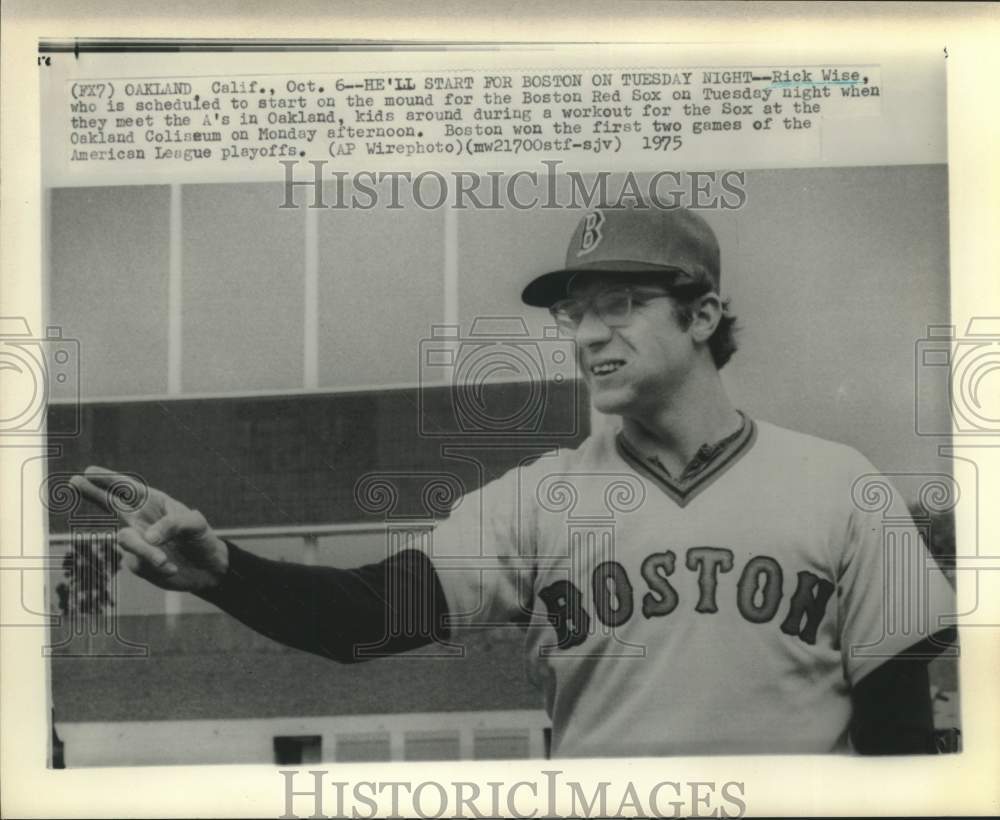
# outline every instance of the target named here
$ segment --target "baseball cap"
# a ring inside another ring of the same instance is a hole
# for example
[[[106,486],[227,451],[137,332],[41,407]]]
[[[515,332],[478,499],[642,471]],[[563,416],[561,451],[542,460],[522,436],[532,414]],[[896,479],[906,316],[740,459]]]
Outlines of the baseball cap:
[[[586,272],[623,273],[670,273],[683,282],[707,282],[718,292],[720,283],[720,248],[713,230],[702,217],[685,208],[630,207],[599,208],[588,212],[580,221],[569,243],[565,267],[536,277],[522,291],[521,300],[530,306],[547,307],[567,295],[567,286],[575,274]]]

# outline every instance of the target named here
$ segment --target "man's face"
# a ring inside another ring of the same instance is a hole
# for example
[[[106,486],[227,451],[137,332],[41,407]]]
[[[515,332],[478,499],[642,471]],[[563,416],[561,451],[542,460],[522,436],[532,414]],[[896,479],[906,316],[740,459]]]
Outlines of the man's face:
[[[631,309],[626,323],[619,325],[610,311],[608,321],[602,320],[592,301],[583,314],[576,335],[578,362],[591,391],[592,404],[601,412],[636,417],[646,416],[669,403],[671,396],[696,364],[695,346],[688,330],[682,328],[674,314],[674,305],[664,285],[647,277],[592,274],[574,280],[569,289],[570,299],[603,301],[603,294],[631,290]]]

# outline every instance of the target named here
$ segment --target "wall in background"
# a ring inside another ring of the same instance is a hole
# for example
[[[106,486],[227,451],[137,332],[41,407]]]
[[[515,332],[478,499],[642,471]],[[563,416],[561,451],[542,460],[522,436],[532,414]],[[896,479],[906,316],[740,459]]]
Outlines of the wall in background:
[[[531,339],[540,339],[547,314],[519,305],[520,287],[536,273],[559,267],[579,212],[568,210],[426,211],[410,207],[364,211],[283,209],[280,184],[182,185],[172,195],[180,198],[171,218],[171,190],[164,186],[61,189],[51,191],[50,319],[81,342],[82,393],[86,399],[162,395],[168,392],[170,345],[179,351],[178,395],[414,384],[451,378],[445,367],[427,367],[421,348],[437,323],[455,321],[467,335],[477,315],[523,317]],[[746,205],[738,211],[704,212],[719,234],[723,252],[723,288],[742,322],[741,349],[723,373],[741,407],[758,417],[854,445],[885,470],[940,470],[935,443],[914,435],[915,397],[924,416],[946,425],[948,401],[940,379],[918,377],[914,349],[929,325],[949,322],[947,172],[944,166],[748,171]],[[180,278],[178,297],[168,299],[170,275]],[[307,362],[315,358],[316,385],[310,385]],[[180,314],[171,334],[171,309]],[[311,281],[317,298],[306,298]]]

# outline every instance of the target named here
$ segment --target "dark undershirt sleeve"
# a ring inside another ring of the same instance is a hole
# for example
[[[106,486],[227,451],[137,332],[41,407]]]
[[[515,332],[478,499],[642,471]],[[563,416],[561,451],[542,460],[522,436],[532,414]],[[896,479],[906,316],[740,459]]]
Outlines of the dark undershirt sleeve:
[[[954,629],[943,631],[885,662],[863,678],[852,690],[853,713],[850,731],[853,746],[860,754],[930,754],[936,752],[936,747],[928,665],[933,654],[956,638]]]
[[[227,541],[230,568],[218,586],[199,595],[260,633],[286,645],[346,663],[392,654],[448,639],[448,631],[444,625],[448,612],[443,589],[429,557],[417,550],[404,550],[381,562],[347,570],[262,559]]]

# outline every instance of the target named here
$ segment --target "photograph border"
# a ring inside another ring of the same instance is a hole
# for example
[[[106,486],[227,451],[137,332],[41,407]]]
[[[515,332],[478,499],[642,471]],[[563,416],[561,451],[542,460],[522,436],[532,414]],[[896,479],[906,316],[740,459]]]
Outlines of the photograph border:
[[[989,264],[999,258],[995,196],[998,166],[993,151],[999,117],[984,102],[992,98],[987,78],[1000,76],[1000,62],[994,50],[997,12],[989,7],[908,4],[901,8],[782,4],[688,6],[635,4],[622,22],[609,26],[607,6],[582,2],[529,13],[526,5],[501,26],[495,11],[468,16],[458,28],[445,7],[408,19],[387,3],[363,16],[345,11],[334,19],[340,36],[439,39],[443,30],[465,39],[492,39],[509,30],[511,39],[585,39],[596,24],[614,40],[649,40],[651,30],[673,40],[748,40],[765,43],[799,37],[805,45],[839,34],[875,48],[945,47],[948,61],[949,179],[952,246],[952,319],[962,329],[973,316],[1000,315],[1000,288]],[[994,686],[999,666],[995,627],[962,632],[963,754],[903,760],[735,757],[614,761],[634,781],[649,787],[659,781],[744,782],[748,814],[862,813],[986,813],[1000,809],[993,773],[997,770],[998,711]],[[105,770],[46,771],[46,679],[40,651],[44,630],[7,628],[0,639],[3,658],[2,719],[3,811],[8,816],[243,816],[281,814],[284,787],[275,766],[164,767]],[[37,280],[44,229],[41,222],[36,53],[39,36],[159,35],[169,26],[172,36],[251,36],[261,30],[272,36],[315,30],[316,20],[330,21],[317,4],[303,4],[299,19],[267,13],[180,17],[132,16],[136,3],[106,4],[100,16],[71,4],[5,3],[3,41],[3,282],[0,296],[7,312],[30,317],[33,327],[42,326],[41,295]],[[539,779],[542,769],[555,768],[594,783],[607,778],[607,764],[559,760],[557,765],[527,761],[502,764],[505,781]],[[20,522],[11,522],[10,496],[19,492],[19,469],[5,441],[0,453],[4,539]],[[398,764],[337,765],[337,780],[399,780]],[[991,554],[985,545],[999,543],[996,519],[958,522],[960,539],[978,531],[979,553]],[[455,764],[406,764],[407,778],[453,781]],[[462,774],[484,783],[497,776],[496,766],[462,762]],[[982,445],[974,456],[982,474],[997,469],[997,451]],[[2,595],[20,597],[21,572],[1,572]],[[959,574],[959,590],[968,592],[988,570]],[[41,512],[24,527],[44,533]]]

